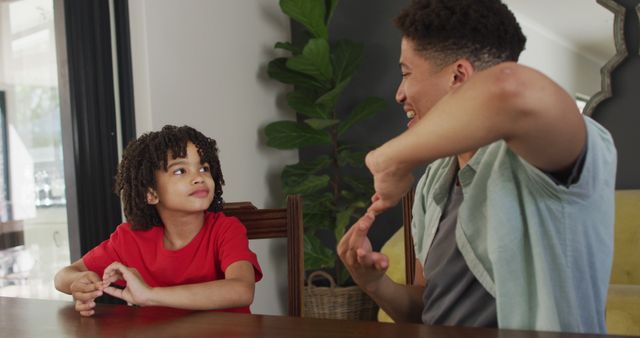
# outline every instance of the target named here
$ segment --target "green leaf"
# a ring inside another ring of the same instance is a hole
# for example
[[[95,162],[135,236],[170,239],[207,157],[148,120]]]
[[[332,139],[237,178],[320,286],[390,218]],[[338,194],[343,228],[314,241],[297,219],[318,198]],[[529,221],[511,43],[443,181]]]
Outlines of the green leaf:
[[[330,192],[317,191],[315,192],[304,195],[304,213],[303,215],[305,228],[305,232],[313,232],[319,229],[329,229],[333,232],[335,215],[334,210],[334,203],[333,196]]]
[[[328,116],[320,106],[315,103],[313,99],[309,98],[308,96],[298,89],[287,95],[287,102],[289,106],[297,112],[309,117],[316,118],[327,118]]]
[[[316,100],[316,104],[322,105],[323,111],[328,112],[332,111],[334,109],[338,99],[352,78],[349,77],[341,82],[337,85],[330,91],[320,97]]]
[[[338,285],[346,285],[347,282],[351,277],[347,270],[345,269],[340,269],[338,273],[339,273],[338,278]]]
[[[352,191],[356,191],[364,196],[372,196],[374,192],[372,178],[363,178],[351,176],[343,176],[343,181],[350,187]]]
[[[297,164],[285,166],[281,175],[283,180],[289,176],[303,176],[316,173],[318,171],[327,167],[331,163],[331,159],[326,155],[322,155],[317,157],[312,161],[301,161]],[[305,202],[307,200],[305,197]]]
[[[346,230],[347,226],[351,223],[354,213],[358,209],[362,209],[366,207],[366,203],[359,201],[355,201],[346,209],[339,211],[336,216],[336,226],[334,230],[334,234],[337,241],[339,241],[343,236]]]
[[[304,234],[304,262],[305,270],[311,270],[325,268],[332,268],[335,264],[336,256],[334,252],[323,245],[316,237]]]
[[[280,7],[284,13],[307,28],[315,37],[328,39],[327,25],[325,23],[325,0],[280,0]]]
[[[326,229],[333,230],[333,225],[332,221],[333,217],[333,212],[307,212],[305,209],[303,217],[305,232],[316,231],[322,229]]]
[[[356,106],[346,119],[342,122],[338,128],[338,135],[341,135],[345,132],[355,124],[370,117],[374,115],[379,111],[386,107],[386,102],[382,99],[374,97],[368,97],[362,102],[357,106]]]
[[[344,210],[339,211],[336,215],[336,225],[334,231],[335,238],[339,241],[345,233],[346,228],[350,221],[354,211],[351,207]]]
[[[357,209],[365,209],[369,206],[371,194],[364,195],[359,191],[352,191],[342,190],[341,195],[346,202],[351,205],[355,205]]]
[[[315,119],[311,118],[313,119],[306,119],[304,122],[306,123],[314,129],[321,130],[326,128],[337,124],[341,121],[337,120],[331,119]]]
[[[337,81],[341,81],[344,79],[351,77],[360,65],[363,58],[363,45],[347,40],[341,40],[336,43],[333,49],[333,62],[334,74]]]
[[[342,190],[340,193],[342,197],[343,197],[347,200],[352,200],[357,198],[356,194],[353,192],[345,190]]]
[[[330,178],[326,175],[315,175],[315,173],[327,167],[330,163],[330,158],[327,156],[321,156],[314,161],[308,161],[302,162],[292,165],[285,166],[281,176],[283,187],[283,191],[287,194],[304,194],[304,210],[305,214],[309,210],[313,211],[309,207],[309,203],[314,201],[321,202],[320,197],[318,197],[318,191],[328,187]],[[316,208],[315,211],[323,210],[320,208]],[[329,195],[329,200],[332,198]]]
[[[317,191],[327,187],[329,182],[329,176],[325,175],[310,175],[306,177],[291,177],[289,181],[283,182],[283,192],[288,195],[299,194],[303,195]]]
[[[279,149],[293,149],[313,145],[331,144],[331,137],[325,132],[313,129],[303,124],[300,124],[293,121],[277,121],[266,126],[265,131],[267,138],[267,145]]]
[[[329,0],[329,13],[327,17],[326,23],[327,27],[331,21],[334,12],[336,7],[338,4],[339,0]]]
[[[304,213],[308,212],[317,213],[327,213],[326,220],[333,218],[334,202],[332,193],[326,192],[322,193],[320,192],[316,192],[312,194],[308,194],[304,196]]]
[[[353,206],[354,210],[360,209],[364,209],[368,206],[368,202],[362,201],[355,201],[352,204],[352,208]]]
[[[291,84],[317,90],[325,90],[329,88],[328,86],[307,75],[292,70],[286,67],[287,58],[278,58],[271,61],[268,65],[268,70],[267,70],[269,77],[287,84]]]
[[[337,150],[340,152],[345,150],[354,149],[363,149],[366,151],[370,151],[370,150],[375,148],[380,145],[372,145],[356,143],[341,143]]]
[[[302,53],[302,49],[301,48],[296,46],[289,42],[277,42],[273,48],[286,50],[290,52],[294,55],[298,55]]]
[[[364,162],[367,152],[353,152],[348,150],[344,150],[339,152],[338,157],[338,165],[342,167],[348,165],[354,167],[363,167],[365,163]]]
[[[286,64],[289,69],[308,75],[325,83],[329,83],[333,76],[333,72],[330,55],[330,48],[327,40],[323,38],[317,38],[315,39],[310,39],[304,48],[302,54],[294,56],[287,61]]]

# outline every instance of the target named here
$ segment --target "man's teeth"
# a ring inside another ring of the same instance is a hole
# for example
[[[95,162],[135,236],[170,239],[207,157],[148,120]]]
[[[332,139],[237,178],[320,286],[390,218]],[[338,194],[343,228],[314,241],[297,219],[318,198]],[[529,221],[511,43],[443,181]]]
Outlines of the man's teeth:
[[[407,118],[411,119],[415,117],[415,112],[413,111],[407,111],[406,114]]]

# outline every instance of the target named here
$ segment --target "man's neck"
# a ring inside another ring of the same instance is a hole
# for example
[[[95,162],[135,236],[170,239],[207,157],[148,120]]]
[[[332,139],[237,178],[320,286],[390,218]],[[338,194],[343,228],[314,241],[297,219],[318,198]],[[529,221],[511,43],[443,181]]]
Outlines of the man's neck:
[[[464,168],[476,152],[478,150],[475,150],[467,152],[460,154],[458,154],[457,157],[459,168],[460,169]]]

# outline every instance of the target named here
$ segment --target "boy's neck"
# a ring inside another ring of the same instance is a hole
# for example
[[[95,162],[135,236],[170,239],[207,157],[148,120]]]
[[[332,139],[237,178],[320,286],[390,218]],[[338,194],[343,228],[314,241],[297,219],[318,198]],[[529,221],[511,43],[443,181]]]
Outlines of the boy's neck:
[[[177,250],[189,244],[199,232],[203,226],[205,213],[201,212],[199,213],[192,213],[180,215],[161,215],[164,225],[164,247],[169,250]]]
[[[458,168],[459,170],[465,167],[467,164],[475,154],[477,150],[474,150],[460,154],[457,155],[458,164]]]

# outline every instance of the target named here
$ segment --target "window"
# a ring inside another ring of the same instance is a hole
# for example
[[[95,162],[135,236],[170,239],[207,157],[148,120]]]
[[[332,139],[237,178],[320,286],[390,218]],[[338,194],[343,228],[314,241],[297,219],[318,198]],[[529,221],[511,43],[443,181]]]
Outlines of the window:
[[[0,233],[5,239],[0,247],[0,295],[38,298],[71,299],[53,289],[52,280],[55,272],[70,262],[68,238],[62,141],[55,34],[54,29],[53,0],[20,0],[0,3],[0,152],[0,229]]]

